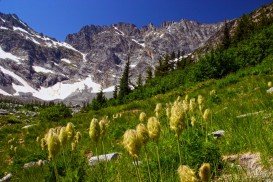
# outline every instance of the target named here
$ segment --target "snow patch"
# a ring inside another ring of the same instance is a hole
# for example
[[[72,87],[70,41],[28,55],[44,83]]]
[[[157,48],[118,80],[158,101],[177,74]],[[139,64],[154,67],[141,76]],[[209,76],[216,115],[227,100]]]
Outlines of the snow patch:
[[[13,30],[16,31],[17,30],[28,34],[30,33],[26,31],[26,30],[19,27],[13,27]]]
[[[21,24],[22,24],[26,27],[28,26],[23,22],[20,20],[19,20]]]
[[[55,73],[52,71],[39,66],[32,66],[35,71],[36,72],[49,73]]]
[[[1,66],[0,65],[0,69],[3,73],[8,75],[12,77],[22,84],[23,85],[17,85],[13,83],[12,85],[14,89],[16,92],[16,93],[12,95],[19,95],[19,92],[28,93],[28,92],[32,92],[33,93],[37,91],[30,86],[29,85],[26,81],[19,76],[12,72],[6,69]]]
[[[173,59],[175,60],[171,60],[174,62],[178,62],[179,59],[177,58]]]
[[[80,53],[79,51],[74,48],[74,47],[67,43],[63,42],[59,42],[53,41],[55,43],[60,46],[65,47],[72,50]]]
[[[70,83],[65,82],[67,81],[61,82],[59,82],[54,85],[50,87],[42,87],[38,90],[36,90],[29,85],[24,79],[12,72],[0,66],[0,71],[12,77],[22,84],[23,85],[17,85],[13,83],[12,85],[16,93],[12,95],[20,95],[20,93],[32,93],[33,96],[40,99],[47,101],[55,100],[56,99],[60,99],[62,100],[66,98],[70,95],[75,92],[78,92],[87,89],[92,89],[92,93],[96,93],[100,92],[101,86],[101,85],[96,83],[93,81],[91,76],[88,76],[87,78],[76,81],[78,82]],[[103,92],[110,92],[114,91],[114,85],[103,90]],[[0,94],[7,95],[11,95],[4,91],[0,89]],[[38,66],[38,70],[40,69],[43,71],[52,71],[39,67]],[[35,70],[37,70],[37,66],[33,66]]]
[[[110,86],[112,87],[109,87],[103,90],[103,92],[113,92],[115,90],[115,86]]]
[[[30,40],[36,44],[41,45],[39,42],[32,37],[30,37],[26,36],[26,39]]]
[[[124,32],[120,31],[117,27],[113,26],[116,31],[116,33],[118,33],[120,35],[124,36],[125,35]]]
[[[136,64],[131,64],[130,67],[133,68],[137,66]]]
[[[0,58],[5,59],[10,59],[14,61],[19,64],[21,64],[20,61],[21,59],[18,57],[10,53],[3,51],[1,47],[0,48]]]
[[[4,27],[1,26],[0,29],[8,30],[8,28]]]
[[[64,58],[60,60],[66,63],[71,64],[71,61],[65,58]]]
[[[147,46],[144,44],[146,43],[139,43],[137,40],[133,39],[132,40],[132,41],[143,47]]]
[[[4,19],[0,18],[3,22],[6,22]]]
[[[43,100],[48,100],[60,99],[64,99],[74,92],[86,89],[86,87],[90,89],[91,87],[92,89],[92,93],[97,93],[100,91],[101,85],[97,84],[98,83],[93,82],[91,76],[90,76],[85,79],[74,83],[68,84],[61,82],[59,82],[51,87],[45,88],[46,87],[41,87],[41,88],[38,92],[34,93],[34,96]]]
[[[51,39],[48,37],[43,37],[37,34],[34,34],[34,36],[40,39],[44,40],[47,47],[57,47],[59,46],[64,47],[68,49],[70,49],[77,52],[82,53],[69,44],[64,42],[55,41]]]
[[[83,62],[87,62],[86,55],[87,57],[87,54],[81,53],[83,57]]]
[[[181,57],[183,58],[187,58],[192,55],[192,53],[188,53],[190,54],[187,54]]]

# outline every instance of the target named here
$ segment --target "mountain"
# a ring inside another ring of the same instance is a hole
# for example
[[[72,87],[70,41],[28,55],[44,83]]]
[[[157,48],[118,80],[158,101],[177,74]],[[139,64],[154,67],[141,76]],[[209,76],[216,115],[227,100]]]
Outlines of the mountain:
[[[32,29],[15,15],[7,14],[0,14],[0,93],[5,95],[20,96],[33,96],[43,100],[47,100],[64,99],[72,93],[78,90],[90,89],[94,92],[98,92],[101,86],[92,81],[92,71],[89,67],[84,54],[74,48],[68,44],[63,42],[59,42],[52,38],[36,32]]]
[[[119,23],[108,26],[101,26],[89,25],[84,27],[77,33],[67,35],[65,42],[60,42],[55,39],[37,32],[13,14],[6,14],[0,13],[0,94],[10,96],[17,96],[31,98],[37,98],[43,100],[58,100],[75,101],[81,98],[82,101],[91,99],[103,86],[105,92],[109,92],[113,91],[114,85],[118,83],[121,74],[126,61],[130,54],[131,72],[134,78],[140,73],[144,73],[148,65],[154,67],[157,61],[160,56],[167,53],[181,51],[188,54],[202,46],[214,35],[221,29],[223,23],[211,24],[202,24],[194,21],[182,20],[178,22],[164,22],[159,28],[151,24],[145,27],[139,28],[132,24],[126,23]]]
[[[145,73],[147,65],[148,66],[154,67],[161,55],[168,53],[181,51],[187,54],[204,45],[208,39],[222,28],[223,23],[211,24],[201,24],[194,21],[182,20],[179,22],[164,22],[159,28],[151,24],[141,28],[137,28],[134,24],[124,23],[119,23],[108,26],[99,26],[91,25],[83,27],[78,33],[73,34],[69,34],[66,38],[65,42],[71,45],[83,53],[87,54],[86,58],[89,62],[93,70],[95,81],[102,83],[103,86],[107,86],[116,84],[121,73],[129,54],[130,57],[132,71],[132,75],[136,76],[141,73]]]

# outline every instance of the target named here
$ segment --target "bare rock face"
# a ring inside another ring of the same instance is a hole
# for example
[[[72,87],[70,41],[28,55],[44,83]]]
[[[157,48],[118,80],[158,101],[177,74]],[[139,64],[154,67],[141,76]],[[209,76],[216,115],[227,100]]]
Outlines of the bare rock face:
[[[127,23],[120,23],[109,26],[98,26],[92,25],[83,27],[78,33],[68,35],[65,41],[69,44],[86,54],[87,61],[92,65],[92,71],[95,76],[95,81],[100,83],[105,86],[113,85],[117,82],[127,58],[129,54],[133,72],[136,74],[145,73],[146,67],[149,65],[153,67],[161,55],[168,53],[181,51],[185,53],[190,53],[201,46],[222,27],[223,23],[213,24],[201,24],[194,21],[182,20],[179,22],[164,22],[160,27],[156,27],[151,24],[141,28],[137,28],[135,25]]]
[[[108,88],[118,83],[126,62],[130,56],[132,79],[134,80],[138,74],[145,74],[147,66],[154,67],[159,57],[167,53],[182,51],[186,54],[190,53],[206,43],[207,41],[221,29],[223,23],[211,24],[202,24],[194,21],[182,20],[178,22],[164,22],[159,28],[151,24],[141,28],[129,23],[119,23],[108,26],[101,26],[91,25],[85,26],[77,33],[67,35],[65,42],[59,42],[55,39],[36,32],[14,14],[4,14],[0,13],[0,94],[15,96],[31,96],[45,100],[63,100],[66,98],[65,102],[69,102],[71,97],[72,101],[79,100],[84,103],[83,98],[90,99],[102,88]],[[82,94],[85,96],[81,99],[77,99]]]
[[[20,95],[20,93],[25,93],[29,92],[33,94],[36,89],[37,91],[43,87],[50,87],[65,80],[86,78],[92,72],[88,68],[84,73],[80,71],[84,56],[82,53],[66,43],[59,42],[52,38],[43,35],[36,32],[23,22],[14,14],[4,14],[0,13],[0,90],[0,94],[9,95],[7,94],[16,95]],[[19,88],[15,86],[22,86]]]

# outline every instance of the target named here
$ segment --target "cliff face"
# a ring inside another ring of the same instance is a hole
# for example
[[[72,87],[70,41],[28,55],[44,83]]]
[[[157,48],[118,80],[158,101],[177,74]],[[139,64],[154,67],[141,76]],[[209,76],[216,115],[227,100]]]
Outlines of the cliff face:
[[[126,23],[120,23],[109,26],[98,26],[92,25],[83,27],[78,33],[68,35],[65,41],[77,49],[87,54],[86,59],[91,65],[95,81],[100,83],[105,86],[112,85],[116,83],[129,54],[130,54],[131,67],[134,74],[132,75],[137,75],[140,73],[145,73],[146,67],[149,65],[153,67],[160,56],[166,53],[181,51],[187,54],[204,45],[208,39],[216,33],[222,27],[223,23],[213,24],[202,24],[192,21],[182,20],[179,22],[164,22],[160,27],[156,27],[151,24],[139,29],[135,25]]]
[[[138,29],[135,25],[126,23],[119,23],[108,26],[99,26],[91,25],[83,27],[78,33],[67,35],[65,42],[61,42],[37,32],[31,28],[21,20],[15,14],[4,14],[0,13],[0,94],[5,95],[14,96],[35,97],[44,100],[50,100],[70,98],[77,98],[76,95],[84,95],[89,98],[88,94],[93,96],[102,87],[106,89],[105,91],[112,91],[114,87],[118,82],[126,61],[130,54],[131,68],[131,72],[134,78],[140,73],[145,73],[147,66],[154,66],[160,56],[166,53],[181,51],[187,54],[192,52],[203,45],[222,28],[223,23],[213,24],[201,24],[193,21],[183,20],[179,22],[164,22],[160,27],[156,27],[151,24]]]

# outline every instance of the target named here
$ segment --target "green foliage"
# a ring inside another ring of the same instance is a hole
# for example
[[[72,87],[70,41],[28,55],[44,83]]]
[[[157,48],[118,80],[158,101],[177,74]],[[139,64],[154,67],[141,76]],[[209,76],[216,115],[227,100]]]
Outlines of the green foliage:
[[[204,140],[206,139],[205,134],[200,128],[198,129],[194,127],[193,127],[189,129],[188,129],[184,132],[183,132],[181,137],[182,139],[181,146],[183,159],[182,160],[184,163],[197,171],[203,163],[210,163],[212,167],[212,170],[215,174],[218,170],[218,169],[222,168],[222,163],[220,151],[218,147],[215,142],[217,142],[211,136],[208,141]]]
[[[7,124],[16,124],[21,123],[21,121],[13,115],[8,115],[7,117],[6,115],[6,120]]]
[[[46,181],[55,181],[56,177],[54,172],[54,168],[56,164],[56,167],[58,172],[58,176],[59,180],[64,181],[86,181],[87,179],[88,173],[91,173],[91,170],[86,159],[83,157],[79,150],[72,151],[70,150],[66,150],[61,154],[60,154],[58,158],[54,161],[49,163],[48,168],[49,166],[49,173],[47,173],[47,176],[45,176]]]
[[[82,132],[83,137],[76,151],[66,150],[57,157],[55,163],[61,181],[136,181],[135,171],[136,169],[131,160],[121,148],[121,139],[125,130],[134,128],[139,122],[138,118],[141,111],[145,112],[148,117],[154,116],[154,106],[158,103],[168,103],[174,100],[178,95],[183,97],[187,93],[190,97],[202,94],[206,98],[205,108],[212,109],[213,119],[205,133],[203,124],[188,128],[182,132],[179,139],[183,165],[188,165],[196,171],[204,161],[211,164],[214,175],[224,174],[226,176],[236,177],[240,176],[244,180],[237,181],[250,181],[244,170],[240,170],[235,174],[223,167],[221,156],[249,152],[260,152],[263,161],[270,161],[273,155],[272,149],[273,145],[272,103],[272,94],[267,94],[267,82],[273,80],[273,58],[272,54],[273,26],[265,28],[264,27],[239,42],[230,45],[228,49],[218,50],[207,55],[194,64],[187,64],[165,75],[150,79],[145,85],[125,96],[124,100],[128,104],[121,105],[118,100],[112,99],[108,101],[107,105],[118,105],[113,107],[102,108],[98,111],[91,111],[84,113],[77,113],[71,118],[65,118],[65,122],[73,122],[76,128]],[[49,121],[59,121],[66,117],[62,110],[60,105],[50,105],[41,110],[41,115],[26,122],[24,117],[18,119],[14,116],[0,116],[0,139],[0,158],[2,162],[0,166],[0,175],[7,171],[12,173],[14,181],[55,181],[54,164],[50,162],[41,167],[36,167],[26,170],[22,168],[24,163],[47,158],[46,152],[40,149],[40,143],[33,142],[37,136],[41,137],[47,129],[60,123],[47,121],[45,125],[37,125],[27,130],[20,129],[27,124],[37,124],[38,119]],[[178,181],[176,172],[179,162],[177,144],[173,132],[169,132],[169,124],[166,117],[162,116],[160,120],[162,128],[162,134],[158,144],[151,142],[147,144],[147,151],[149,158],[152,175],[152,181],[159,181],[159,173],[155,151],[155,146],[158,145],[162,167],[163,181]],[[111,121],[104,140],[106,149],[99,147],[98,154],[117,152],[121,152],[122,156],[118,160],[100,164],[91,168],[86,161],[86,154],[94,153],[95,144],[90,141],[87,130],[91,119],[95,117],[99,119],[107,115]],[[144,149],[140,153],[142,163],[139,168],[143,182],[148,179],[146,160],[144,156]],[[218,130],[225,130],[225,135],[217,140],[206,134]],[[217,94],[209,95],[211,90],[216,90]],[[245,117],[236,117],[249,114]],[[16,146],[17,150],[11,149]]]
[[[232,47],[226,50],[219,50],[215,52],[212,52],[199,60],[199,62],[192,67],[192,71],[191,76],[192,76],[192,80],[196,81],[200,81],[208,79],[213,78],[219,79],[228,74],[236,71],[243,68],[256,65],[262,62],[263,59],[270,54],[273,49],[273,26],[271,26],[259,33],[255,34],[248,39],[242,41],[235,46],[237,47]]]
[[[148,65],[146,72],[147,77],[146,78],[146,83],[150,81],[153,77],[153,75],[152,68],[149,66]]]
[[[177,66],[178,71],[179,70],[183,70],[188,66],[190,66],[193,62],[193,60],[189,57],[185,58],[183,58],[179,60],[178,59]]]
[[[107,100],[104,94],[102,88],[99,93],[98,91],[96,98],[94,98],[89,106],[90,108],[94,110],[98,110],[107,106]],[[114,94],[118,94],[116,93],[114,92]]]
[[[141,88],[143,85],[142,75],[140,74],[139,73],[137,80],[137,88]]]
[[[46,108],[41,110],[39,116],[42,121],[47,122],[57,122],[62,119],[68,118],[72,116],[72,112],[71,109],[70,109],[63,104],[58,104],[56,105],[50,106]]]
[[[221,47],[224,49],[228,49],[231,43],[230,33],[230,29],[229,25],[227,21],[225,21],[224,27],[223,38]]]
[[[98,94],[97,92],[97,96],[96,99],[99,103],[103,104],[106,103],[106,96],[105,98],[102,88]]]
[[[119,92],[118,96],[119,100],[123,100],[125,96],[129,94],[131,90],[129,86],[129,77],[130,63],[129,58],[125,66],[122,76],[120,80],[119,88]]]
[[[246,38],[251,34],[254,29],[254,24],[251,17],[249,16],[251,15],[248,15],[244,14],[239,20],[236,29],[234,37],[234,41],[238,41],[237,42],[242,40]]]
[[[159,62],[155,69],[155,76],[162,76],[166,75],[171,72],[174,68],[174,64],[173,60],[175,59],[175,55],[174,51],[171,55],[167,54],[161,58],[160,57]]]
[[[117,99],[118,95],[118,86],[116,85],[113,92],[113,99]]]
[[[205,108],[212,108],[213,118],[207,133],[222,129],[225,131],[225,136],[217,140],[209,136],[207,141],[205,140],[206,136],[201,126],[190,127],[180,134],[180,147],[182,154],[182,164],[190,165],[197,173],[197,170],[203,162],[209,162],[217,179],[219,175],[223,174],[234,175],[234,173],[227,170],[226,166],[223,167],[220,159],[220,155],[226,155],[249,152],[260,152],[262,157],[265,161],[270,159],[273,155],[272,151],[273,141],[272,131],[273,127],[271,120],[272,108],[272,95],[266,93],[267,86],[267,82],[272,80],[273,68],[273,59],[270,55],[260,64],[254,67],[250,67],[228,76],[220,80],[211,80],[197,84],[193,84],[189,87],[179,87],[163,95],[163,94],[141,101],[133,101],[128,104],[105,108],[98,111],[90,111],[87,113],[79,113],[65,120],[74,123],[77,130],[81,131],[83,135],[82,140],[79,144],[78,151],[70,152],[60,153],[56,159],[56,164],[60,180],[69,181],[136,181],[135,168],[132,164],[132,159],[128,157],[120,145],[123,133],[128,129],[133,129],[139,122],[138,117],[140,112],[144,111],[148,117],[154,116],[154,108],[157,102],[166,103],[171,102],[179,95],[184,96],[185,92],[191,97],[201,94],[206,98]],[[47,151],[41,151],[39,143],[33,142],[37,136],[44,137],[44,131],[53,126],[59,125],[59,123],[49,121],[47,126],[39,125],[26,133],[22,131],[23,124],[18,123],[1,127],[1,132],[0,151],[1,149],[0,158],[3,162],[0,165],[0,175],[7,171],[13,174],[13,180],[28,181],[54,181],[55,177],[53,170],[53,163],[48,163],[41,167],[36,167],[26,170],[21,168],[25,163],[42,159],[47,159]],[[177,142],[173,132],[169,131],[169,123],[165,116],[159,118],[162,125],[162,134],[158,144],[163,177],[163,181],[169,182],[178,180],[176,172],[177,168],[180,164],[178,155]],[[95,144],[90,141],[87,130],[91,120],[94,116],[99,119],[106,115],[109,117],[111,121],[105,138],[105,150],[99,147],[99,154],[117,152],[121,152],[121,157],[117,160],[91,167],[87,163],[86,158],[86,154],[93,153]],[[151,142],[147,144],[147,148],[152,176],[152,181],[159,180],[159,173],[155,151],[155,143]],[[148,180],[147,166],[143,148],[140,159],[142,163],[140,167],[141,176],[143,181]],[[258,111],[265,111],[257,115],[242,118],[235,117],[242,114],[257,112]],[[210,91],[215,89],[217,92],[216,97],[209,95]],[[241,171],[237,171],[236,175],[244,177],[245,172]],[[10,150],[10,145],[17,146],[17,151]],[[6,161],[11,158],[14,161],[8,166]],[[25,142],[21,146],[18,142],[21,137]],[[9,143],[7,142],[14,137],[14,142]],[[112,115],[120,115],[114,119]],[[180,71],[176,70],[177,76]],[[35,122],[35,120],[31,120],[31,123]]]

